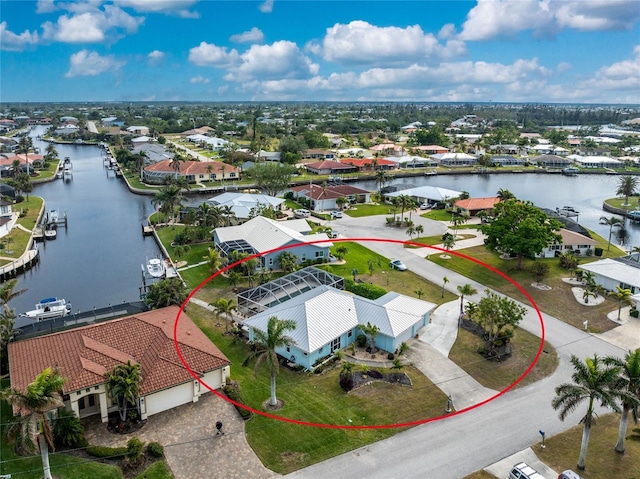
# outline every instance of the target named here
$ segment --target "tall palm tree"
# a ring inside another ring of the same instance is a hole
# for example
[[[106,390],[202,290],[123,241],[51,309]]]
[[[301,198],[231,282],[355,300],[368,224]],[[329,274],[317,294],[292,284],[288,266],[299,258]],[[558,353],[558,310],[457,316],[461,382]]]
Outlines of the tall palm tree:
[[[497,197],[498,197],[500,201],[506,201],[506,200],[515,198],[515,195],[507,189],[504,189],[500,188],[497,193]]]
[[[466,284],[462,285],[457,285],[457,289],[460,294],[460,317],[464,312],[464,297],[474,295],[478,292],[471,284]]]
[[[613,227],[620,227],[624,224],[623,220],[617,217],[613,216],[609,218],[603,216],[600,218],[600,222],[609,226],[610,229],[608,239],[608,246],[607,251],[609,251],[611,242],[612,231]]]
[[[170,165],[173,170],[174,170],[174,178],[177,179],[179,170],[180,170],[181,163],[185,161],[185,160],[180,157],[180,156],[176,154],[170,161]]]
[[[141,387],[142,378],[140,364],[133,363],[129,359],[126,364],[120,364],[104,374],[107,379],[107,389],[110,397],[117,401],[121,421],[126,421],[129,405],[135,406],[138,410],[138,403]]]
[[[207,265],[208,263],[210,273],[215,273],[220,267],[222,263],[222,258],[221,260],[220,252],[214,247],[209,247],[207,257]]]
[[[617,195],[621,195],[625,197],[625,201],[624,205],[629,205],[629,197],[634,195],[638,186],[638,178],[634,176],[623,176],[619,178],[618,184],[618,188],[616,192]]]
[[[618,452],[622,453],[626,450],[624,442],[627,429],[629,414],[631,412],[634,422],[637,424],[640,418],[640,348],[633,351],[629,351],[623,359],[615,357],[608,357],[604,359],[605,363],[618,367],[620,371],[618,387],[626,395],[622,396],[622,413],[619,428],[619,434],[615,449]]]
[[[633,295],[631,289],[625,288],[621,288],[620,286],[616,286],[616,291],[608,293],[610,296],[614,296],[619,301],[618,318],[617,318],[619,322],[621,315],[621,310],[623,303],[628,305],[632,304],[631,298]]]
[[[33,145],[33,139],[29,136],[25,135],[20,138],[18,145],[19,151],[25,155],[26,172],[29,173],[29,169],[28,154],[31,149],[32,149]]]
[[[159,206],[161,211],[166,215],[170,215],[171,221],[175,227],[175,211],[176,207],[181,206],[183,198],[180,186],[170,184],[165,186],[157,192],[151,201],[154,206]]]
[[[413,236],[416,232],[415,227],[412,225],[407,228],[406,234],[409,235],[411,240],[413,239]]]
[[[377,170],[375,174],[375,181],[379,188],[380,199],[381,197],[382,199],[382,192],[383,188],[386,183],[388,178],[386,172],[383,170]]]
[[[620,408],[617,403],[618,393],[618,378],[620,371],[619,367],[604,364],[596,354],[593,358],[587,358],[584,362],[572,354],[571,361],[575,371],[572,375],[573,383],[565,383],[555,388],[556,396],[552,401],[552,407],[556,410],[560,410],[559,417],[563,421],[569,413],[574,411],[584,400],[588,401],[586,412],[580,421],[583,425],[583,431],[580,452],[577,466],[579,470],[584,470],[586,466],[586,457],[591,428],[595,423],[595,413],[594,409],[596,400],[602,406],[611,409],[616,412],[620,412]]]
[[[53,452],[55,449],[50,414],[52,410],[65,406],[60,393],[64,385],[65,380],[57,369],[45,368],[27,387],[26,391],[21,391],[13,388],[2,391],[2,398],[20,412],[21,416],[7,431],[9,437],[16,440],[16,448],[19,454],[31,454],[40,452],[43,465],[44,479],[52,479],[49,462],[49,447]]]
[[[287,331],[293,331],[296,327],[296,323],[291,320],[281,320],[275,316],[271,316],[268,320],[267,328],[267,332],[257,329],[253,330],[255,350],[247,356],[242,365],[248,364],[251,360],[256,359],[254,370],[255,375],[262,364],[266,364],[269,370],[270,376],[270,387],[271,393],[269,405],[277,407],[276,389],[276,377],[279,371],[279,363],[276,349],[288,347],[295,345],[296,343],[294,339],[287,335]]]
[[[0,303],[4,307],[5,314],[9,314],[14,311],[9,307],[8,303],[14,298],[22,294],[28,290],[23,289],[15,291],[15,287],[16,287],[19,279],[12,279],[3,283],[0,287]]]
[[[444,297],[445,289],[446,284],[450,281],[448,277],[447,279],[446,275],[444,278],[443,276],[443,280],[441,296],[442,298]]]
[[[410,196],[402,194],[404,195],[397,196],[399,205],[401,208],[401,221],[405,220],[404,219],[404,213],[405,209],[409,208],[413,200]]]
[[[219,320],[220,313],[225,315],[225,333],[229,333],[228,327],[229,319],[232,319],[231,313],[233,310],[237,310],[237,306],[234,300],[225,298],[221,298],[211,304],[216,310],[217,316]]]

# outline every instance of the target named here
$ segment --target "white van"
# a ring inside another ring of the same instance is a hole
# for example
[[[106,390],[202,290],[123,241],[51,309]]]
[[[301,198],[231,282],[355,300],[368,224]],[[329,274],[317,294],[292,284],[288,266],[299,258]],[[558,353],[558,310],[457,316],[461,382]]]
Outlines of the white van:
[[[521,462],[513,466],[509,474],[508,479],[546,479],[529,465],[523,462]]]

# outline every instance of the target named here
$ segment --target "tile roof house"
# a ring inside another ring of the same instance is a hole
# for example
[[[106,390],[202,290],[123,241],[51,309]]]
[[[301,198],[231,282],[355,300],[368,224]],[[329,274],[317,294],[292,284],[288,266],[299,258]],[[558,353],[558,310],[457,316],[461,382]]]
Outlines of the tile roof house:
[[[357,167],[359,171],[391,170],[397,168],[397,162],[382,158],[346,158],[339,161],[345,164],[351,165]]]
[[[295,255],[299,264],[308,260],[322,262],[329,261],[330,249],[333,245],[325,233],[309,234],[311,229],[307,221],[303,219],[284,221],[277,221],[258,216],[240,225],[216,228],[212,231],[215,246],[226,258],[234,251],[251,254],[264,253],[258,260],[261,268],[274,269],[280,269],[279,257],[282,251],[268,252],[284,246],[293,245],[301,246],[285,250]],[[327,240],[326,242],[314,244],[305,244],[313,241]]]
[[[379,332],[376,338],[376,347],[389,352],[395,352],[403,342],[414,336],[420,328],[428,324],[431,311],[435,308],[434,304],[392,292],[386,294],[376,300],[371,300],[324,285],[306,292],[257,314],[242,323],[249,328],[249,339],[253,341],[255,328],[266,332],[268,321],[271,316],[294,321],[297,327],[286,334],[296,341],[294,346],[277,349],[278,354],[308,369],[312,369],[324,358],[354,342],[361,329],[368,323],[379,327]]]
[[[462,213],[471,216],[476,216],[481,211],[485,211],[489,214],[493,213],[494,206],[501,200],[496,197],[485,197],[483,198],[474,198],[462,199],[455,202],[454,206],[460,209]]]
[[[564,228],[557,232],[562,238],[561,242],[548,245],[538,257],[550,258],[557,256],[563,253],[568,253],[573,252],[574,254],[584,256],[590,254],[593,254],[593,250],[597,244],[595,240],[576,232]]]
[[[174,323],[179,311],[177,305],[79,328],[10,343],[8,350],[11,382],[11,386],[23,391],[43,369],[56,366],[66,380],[63,392],[65,407],[81,417],[99,414],[103,423],[108,420],[108,413],[117,410],[117,404],[113,403],[107,392],[105,374],[116,366],[128,362],[140,364],[142,380],[139,402],[142,419],[189,402],[195,402],[209,390],[192,377],[181,362],[174,345]],[[182,355],[189,366],[210,388],[216,389],[224,385],[229,374],[230,362],[224,355],[201,331],[186,314],[182,313],[178,321],[176,338]]]
[[[217,180],[225,179],[236,180],[240,180],[240,171],[237,167],[218,161],[198,162],[200,161],[181,161],[179,165],[178,176],[184,176],[190,182]],[[171,160],[163,160],[155,163],[144,168],[143,173],[143,182],[151,184],[163,184],[165,177],[175,175],[176,173],[171,164]]]
[[[365,203],[370,202],[370,192],[366,190],[349,185],[328,185],[324,187],[320,185],[312,184],[310,185],[304,185],[296,186],[291,188],[295,198],[307,198],[311,203],[311,209],[315,211],[321,211],[339,209],[336,200],[341,197],[346,198],[351,203]]]
[[[358,172],[358,168],[351,165],[341,163],[337,161],[326,160],[316,162],[307,164],[306,163],[305,168],[311,173],[324,175],[339,174],[354,172]]]

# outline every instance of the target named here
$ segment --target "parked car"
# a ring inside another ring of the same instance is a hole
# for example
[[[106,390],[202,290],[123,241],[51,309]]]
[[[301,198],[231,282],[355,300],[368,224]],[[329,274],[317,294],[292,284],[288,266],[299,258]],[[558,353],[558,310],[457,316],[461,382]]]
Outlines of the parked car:
[[[420,209],[425,210],[433,208],[433,205],[431,203],[425,202],[420,205]]]
[[[572,470],[566,470],[564,471],[558,475],[558,479],[584,479],[579,474]]]
[[[338,237],[338,233],[330,229],[328,229],[324,231],[326,233],[328,237],[333,239]]]
[[[333,218],[342,218],[343,216],[343,215],[342,211],[341,211],[335,210],[337,211],[332,211],[330,215],[332,219]]]
[[[298,209],[294,211],[294,216],[297,218],[309,218],[310,216],[310,211],[305,209]]]
[[[408,269],[406,265],[400,260],[399,259],[395,259],[390,261],[389,266],[393,269],[400,271],[404,271]]]
[[[509,474],[508,479],[546,479],[534,469],[526,463],[522,462],[513,466]]]

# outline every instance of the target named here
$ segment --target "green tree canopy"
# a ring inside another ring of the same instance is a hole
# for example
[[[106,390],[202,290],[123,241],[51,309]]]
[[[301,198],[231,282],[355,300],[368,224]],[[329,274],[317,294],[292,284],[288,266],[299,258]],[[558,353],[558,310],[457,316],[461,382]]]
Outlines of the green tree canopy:
[[[561,236],[557,233],[563,226],[559,221],[551,219],[531,202],[514,199],[509,199],[495,205],[495,217],[492,222],[482,225],[480,229],[486,235],[485,244],[492,250],[517,256],[518,260],[517,269],[523,269],[523,258],[533,258],[542,252],[547,245],[556,242],[561,242]]]
[[[294,170],[289,166],[281,166],[275,163],[267,162],[258,163],[248,170],[247,174],[257,187],[265,194],[273,196],[277,196],[282,191],[288,188]]]
[[[157,309],[173,305],[181,305],[186,299],[189,293],[187,287],[181,282],[179,278],[168,278],[156,283],[152,284],[144,298],[144,301],[150,309]]]
[[[140,364],[127,361],[127,364],[119,364],[105,374],[107,381],[107,389],[110,396],[117,401],[120,417],[123,422],[127,420],[127,413],[129,406],[133,406],[137,409],[139,395],[140,395],[142,377]]]
[[[434,145],[445,146],[449,144],[450,142],[448,138],[444,133],[442,129],[439,125],[436,125],[431,128],[427,130],[425,129],[419,129],[414,132],[411,137],[412,143],[419,145]]]

